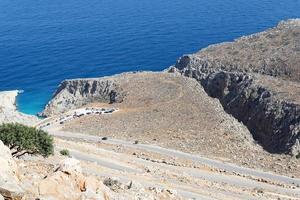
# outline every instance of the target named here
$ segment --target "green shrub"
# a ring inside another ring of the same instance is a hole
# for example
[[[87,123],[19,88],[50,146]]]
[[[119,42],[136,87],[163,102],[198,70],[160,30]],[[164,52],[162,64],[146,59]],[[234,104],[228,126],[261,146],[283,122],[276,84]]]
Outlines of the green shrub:
[[[53,154],[53,137],[43,130],[34,128],[19,124],[15,124],[9,123],[11,124],[6,124],[0,125],[0,140],[2,140],[4,144],[10,148],[13,156],[18,158],[23,155],[28,154],[33,155],[38,154],[46,157]]]
[[[70,153],[69,150],[65,149],[62,149],[60,152],[61,155],[70,157]]]

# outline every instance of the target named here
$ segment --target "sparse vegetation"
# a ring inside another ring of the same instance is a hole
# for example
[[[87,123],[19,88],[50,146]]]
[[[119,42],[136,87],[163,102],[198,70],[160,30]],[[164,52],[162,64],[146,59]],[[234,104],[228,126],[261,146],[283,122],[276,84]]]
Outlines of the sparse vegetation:
[[[46,157],[53,154],[53,137],[43,130],[37,129],[33,127],[29,127],[24,125],[11,123],[7,124],[0,125],[0,140],[2,140],[5,145],[9,147],[12,152],[13,157],[17,157],[18,158],[26,154],[35,155],[37,154]]]
[[[70,153],[68,149],[62,149],[60,152],[61,155],[65,156],[70,157]]]

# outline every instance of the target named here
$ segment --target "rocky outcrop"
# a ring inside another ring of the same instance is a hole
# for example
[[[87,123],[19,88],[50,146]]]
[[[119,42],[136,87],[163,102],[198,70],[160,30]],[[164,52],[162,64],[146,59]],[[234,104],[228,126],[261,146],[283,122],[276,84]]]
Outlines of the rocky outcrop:
[[[80,163],[77,159],[69,158],[62,161],[56,171],[48,176],[38,184],[38,193],[39,199],[52,199],[67,200],[71,199],[76,200],[92,199],[103,200],[108,200],[108,194],[104,191],[108,190],[100,181],[95,178],[91,177],[87,177],[82,174],[81,169]]]
[[[32,126],[36,124],[39,120],[37,117],[29,115],[24,114],[17,111],[16,104],[16,99],[19,92],[20,91],[14,90],[16,91],[4,91],[0,92],[0,124],[3,123],[19,123]]]
[[[162,199],[160,200],[169,199],[180,200],[182,199],[175,190],[162,189],[156,188],[144,188],[141,184],[131,181],[128,183],[121,182],[119,179],[107,177],[103,182],[96,176],[92,176],[84,175],[81,171],[80,161],[73,158],[69,158],[61,161],[57,169],[53,173],[48,175],[38,183],[38,194],[36,194],[37,199],[46,200],[50,199],[65,200],[104,200],[127,199]]]
[[[5,199],[10,200],[18,200],[22,199],[23,195],[23,191],[19,185],[18,183],[17,174],[17,168],[16,164],[11,155],[9,148],[4,145],[0,139],[0,198],[2,195]]]
[[[82,79],[66,80],[62,82],[59,86],[52,99],[46,106],[44,110],[40,115],[43,116],[49,116],[59,114],[85,105],[89,103],[96,102],[111,103],[115,103],[122,102],[125,95],[122,90],[117,83],[112,80],[108,78],[99,78],[97,79]]]
[[[274,153],[291,153],[297,156],[300,152],[299,142],[300,138],[300,92],[299,88],[300,74],[300,19],[283,21],[276,27],[264,32],[240,38],[232,42],[213,45],[192,55],[186,55],[179,59],[175,66],[170,68],[168,72],[178,72],[186,76],[194,78],[201,83],[205,90],[211,97],[218,98],[226,111],[245,124],[251,132],[256,140],[267,150]]]
[[[81,169],[80,161],[73,158],[68,158],[66,159],[61,161],[57,170],[61,171],[68,174],[74,173],[74,172],[78,173],[82,173],[82,167]]]

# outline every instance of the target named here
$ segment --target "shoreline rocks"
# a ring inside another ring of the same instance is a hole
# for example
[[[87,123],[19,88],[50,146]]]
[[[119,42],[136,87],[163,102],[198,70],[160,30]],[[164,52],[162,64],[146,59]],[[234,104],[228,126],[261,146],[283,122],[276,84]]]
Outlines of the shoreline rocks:
[[[39,122],[39,121],[38,117],[30,115],[24,114],[18,111],[16,105],[16,100],[17,96],[20,92],[16,90],[12,91],[1,91],[0,94],[0,124],[3,123],[20,123],[26,125],[32,126]]]

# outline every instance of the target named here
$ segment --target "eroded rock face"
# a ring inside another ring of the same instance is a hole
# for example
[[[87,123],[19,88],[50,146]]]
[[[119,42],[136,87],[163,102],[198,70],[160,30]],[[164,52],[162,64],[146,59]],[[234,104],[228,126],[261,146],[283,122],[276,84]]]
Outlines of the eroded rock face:
[[[232,42],[213,45],[194,54],[181,57],[175,65],[169,69],[169,72],[178,72],[183,75],[194,78],[203,85],[206,91],[211,97],[218,98],[226,111],[245,124],[258,142],[262,144],[264,148],[271,152],[280,153],[291,153],[297,156],[300,152],[299,144],[300,134],[300,92],[299,88],[300,74],[300,19],[295,19],[282,22],[276,27],[260,33],[240,38]]]
[[[253,135],[255,139],[261,143],[264,148],[270,152],[277,153],[289,153],[298,154],[300,134],[300,105],[286,100],[278,96],[275,89],[273,90],[259,83],[258,84],[258,79],[266,78],[264,76],[235,73],[218,72],[210,74],[203,82],[203,85],[208,94],[213,97],[218,98],[226,111],[245,124]]]
[[[5,146],[1,140],[0,141],[0,197],[1,195],[6,199],[17,200],[22,199],[23,195],[23,191],[20,187],[18,183],[17,174],[17,168],[16,164],[11,155],[9,148]]]
[[[120,87],[113,81],[106,78],[101,78],[103,79],[97,78],[99,79],[82,79],[66,80],[62,82],[59,86],[52,99],[46,106],[44,110],[40,115],[45,116],[49,116],[62,113],[68,111],[68,110],[77,108],[93,102],[113,103],[122,102],[125,95],[122,91]]]
[[[69,158],[62,161],[59,165],[58,169],[52,174],[51,174],[39,183],[38,188],[38,195],[40,199],[52,199],[67,200],[71,199],[76,200],[90,199],[105,200],[107,195],[105,190],[107,190],[103,184],[95,178],[91,177],[85,177],[81,172],[81,168],[80,163],[77,159]]]

